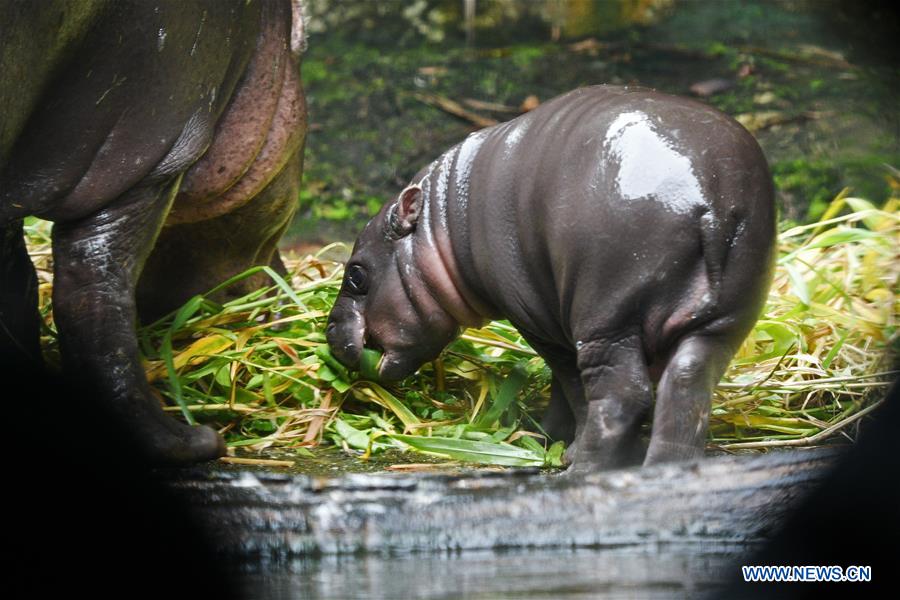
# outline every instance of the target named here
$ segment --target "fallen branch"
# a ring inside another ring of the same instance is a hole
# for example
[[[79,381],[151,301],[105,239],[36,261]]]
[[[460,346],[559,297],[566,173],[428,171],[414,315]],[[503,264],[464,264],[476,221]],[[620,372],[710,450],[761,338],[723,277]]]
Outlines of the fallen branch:
[[[786,50],[781,50],[745,45],[731,48],[739,53],[759,55],[788,62],[798,63],[845,70],[855,70],[860,67],[846,61],[841,55],[813,46],[803,46]],[[569,45],[569,50],[575,53],[585,53],[596,57],[601,52],[609,52],[636,49],[640,49],[669,54],[677,54],[683,57],[697,59],[713,59],[718,58],[717,54],[704,49],[687,47],[682,45],[648,42],[601,42],[595,38],[589,38]]]
[[[799,48],[788,51],[776,50],[754,46],[740,46],[735,49],[740,52],[765,56],[789,62],[809,64],[818,66],[848,70],[854,70],[858,68],[857,66],[852,64],[835,54],[829,54],[820,50],[814,54],[807,48]]]
[[[521,112],[520,108],[497,103],[483,101],[469,98],[465,98],[462,102],[471,108],[477,110],[481,110],[495,112],[502,112],[506,113],[517,114]]]
[[[499,121],[486,117],[465,109],[462,105],[451,99],[433,94],[419,93],[412,95],[418,100],[424,103],[442,110],[452,115],[470,122],[482,128],[497,125]]]

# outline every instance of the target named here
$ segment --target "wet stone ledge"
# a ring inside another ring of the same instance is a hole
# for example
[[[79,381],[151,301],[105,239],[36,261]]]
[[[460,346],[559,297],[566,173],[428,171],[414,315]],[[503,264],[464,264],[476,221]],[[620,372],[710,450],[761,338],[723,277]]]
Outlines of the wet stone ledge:
[[[451,475],[398,473],[352,474],[334,478],[282,474],[255,469],[227,469],[217,465],[161,474],[165,484],[188,503],[208,529],[221,553],[236,559],[294,559],[299,557],[361,553],[394,553],[488,549],[553,548],[602,548],[675,544],[679,546],[750,545],[765,540],[810,489],[820,483],[840,453],[832,448],[737,456],[721,456],[693,462],[614,471],[575,479],[524,469],[495,472],[471,472]]]

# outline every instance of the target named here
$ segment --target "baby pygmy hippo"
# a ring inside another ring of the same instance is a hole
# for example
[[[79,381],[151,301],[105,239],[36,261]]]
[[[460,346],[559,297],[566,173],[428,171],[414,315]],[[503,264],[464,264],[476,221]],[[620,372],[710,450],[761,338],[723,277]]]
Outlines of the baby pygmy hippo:
[[[544,425],[550,435],[571,442],[567,457],[576,472],[621,466],[634,455],[640,427],[653,409],[652,432],[645,465],[702,456],[713,389],[762,309],[773,272],[775,221],[772,180],[764,155],[752,136],[731,118],[700,102],[633,87],[597,86],[577,89],[511,121],[473,133],[418,173],[396,200],[384,206],[360,234],[346,267],[342,289],[330,317],[327,334],[334,355],[350,368],[358,368],[364,346],[384,351],[378,374],[385,379],[401,379],[435,356],[466,327],[478,326],[489,319],[508,318],[553,370],[552,394]]]

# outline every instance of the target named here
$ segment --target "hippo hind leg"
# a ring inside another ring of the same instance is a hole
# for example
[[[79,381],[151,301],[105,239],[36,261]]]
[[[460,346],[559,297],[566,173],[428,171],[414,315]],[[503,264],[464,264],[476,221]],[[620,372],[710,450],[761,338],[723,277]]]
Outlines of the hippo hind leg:
[[[713,392],[736,348],[730,337],[717,333],[700,333],[689,334],[680,340],[666,365],[658,385],[650,445],[644,463],[646,465],[696,458],[703,456]]]
[[[53,233],[54,280],[54,311],[59,333],[63,365],[68,375],[80,381],[102,401],[101,412],[109,414],[113,422],[135,440],[138,452],[152,464],[185,464],[214,458],[224,453],[224,443],[214,430],[204,426],[193,427],[179,422],[165,414],[147,381],[140,359],[136,334],[135,286],[143,265],[170,205],[178,183],[178,179],[134,188],[100,211],[77,221],[56,223]]]
[[[640,429],[648,416],[652,401],[652,384],[639,337],[635,335],[616,340],[585,341],[579,348],[577,361],[584,389],[584,398],[572,406],[577,425],[574,444],[569,453],[572,461],[571,472],[578,473],[625,466],[637,462],[643,450],[640,443]]]
[[[38,282],[34,267],[28,255],[24,241],[22,219],[0,226],[0,360],[6,366],[25,363],[40,364],[41,356],[39,343],[40,317],[38,310]]]
[[[709,319],[704,323],[680,333],[670,351],[657,387],[650,445],[643,464],[648,465],[702,457],[707,435],[712,396],[716,387],[741,343],[750,332],[763,307],[770,281],[774,252],[770,248],[768,257],[762,261],[755,253],[736,253],[725,272],[725,277],[720,286],[719,300],[716,306],[711,307]],[[766,242],[753,242],[754,247],[766,248]]]

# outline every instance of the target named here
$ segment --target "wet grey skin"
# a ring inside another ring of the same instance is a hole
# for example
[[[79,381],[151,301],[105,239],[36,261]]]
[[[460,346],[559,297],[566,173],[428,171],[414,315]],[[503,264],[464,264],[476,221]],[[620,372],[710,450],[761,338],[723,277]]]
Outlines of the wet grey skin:
[[[284,272],[275,244],[294,213],[306,127],[306,109],[298,71],[304,41],[300,5],[289,0],[246,1],[242,0],[49,0],[41,2],[0,1],[0,106],[4,107],[0,123],[0,359],[6,363],[41,362],[36,274],[23,242],[23,219],[32,214],[53,222],[54,309],[64,370],[93,388],[99,403],[113,413],[154,464],[182,464],[211,459],[225,453],[222,439],[209,427],[189,427],[164,414],[141,369],[135,323],[152,321],[231,276],[255,265],[270,265]],[[250,279],[224,292],[220,300],[262,284],[262,279]]]
[[[760,313],[772,277],[776,223],[772,180],[765,158],[752,136],[731,118],[700,102],[633,87],[595,86],[569,92],[514,120],[473,133],[418,173],[395,201],[387,203],[357,238],[326,332],[334,356],[350,368],[357,368],[365,345],[384,351],[380,376],[399,380],[436,356],[464,328],[507,317],[547,362],[553,373],[550,403],[543,422],[548,434],[571,443],[567,455],[573,473],[616,467],[636,460],[651,464],[702,456],[713,389]],[[652,435],[646,452],[640,443],[639,428],[652,415]]]

